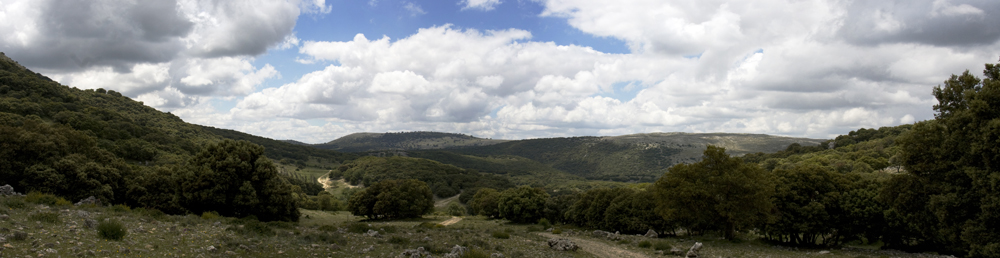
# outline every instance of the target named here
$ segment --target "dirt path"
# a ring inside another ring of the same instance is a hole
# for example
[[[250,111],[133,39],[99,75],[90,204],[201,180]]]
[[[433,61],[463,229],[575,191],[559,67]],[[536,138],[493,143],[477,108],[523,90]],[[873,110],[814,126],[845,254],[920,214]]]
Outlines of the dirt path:
[[[361,187],[360,185],[358,186],[351,185],[347,183],[344,179],[335,180],[331,180],[327,177],[319,177],[321,178],[317,178],[317,182],[324,186],[322,188],[327,189],[334,188],[340,185],[344,185],[348,188],[354,188]]]
[[[462,220],[462,218],[460,217],[452,217],[452,218],[440,223],[438,223],[444,226],[448,226],[456,223]]]
[[[592,254],[598,257],[613,258],[621,257],[636,258],[646,258],[650,257],[643,254],[630,251],[611,245],[596,241],[573,237],[559,235],[555,235],[550,233],[536,233],[544,237],[551,238],[563,238],[571,240],[579,246],[581,250]]]
[[[456,201],[457,201],[460,195],[456,194],[455,196],[438,200],[437,202],[436,200],[434,207],[437,208],[442,208],[446,207],[449,203]]]

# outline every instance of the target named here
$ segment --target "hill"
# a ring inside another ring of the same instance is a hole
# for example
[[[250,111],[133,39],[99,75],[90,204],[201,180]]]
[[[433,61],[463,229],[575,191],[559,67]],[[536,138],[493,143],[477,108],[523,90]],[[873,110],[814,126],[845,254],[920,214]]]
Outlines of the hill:
[[[351,152],[359,152],[389,150],[408,150],[441,149],[460,147],[483,146],[506,142],[506,140],[498,140],[478,138],[468,135],[450,133],[432,132],[402,132],[398,133],[354,133],[323,144],[312,145],[317,148]]]
[[[169,112],[161,112],[112,90],[98,89],[83,90],[62,85],[40,74],[30,71],[0,52],[0,148],[0,185],[9,184],[19,189],[52,193],[69,198],[75,201],[92,195],[109,202],[142,206],[144,195],[156,187],[165,187],[158,177],[173,178],[172,173],[177,173],[208,145],[218,143],[226,139],[245,140],[265,147],[263,154],[270,159],[302,165],[323,164],[330,168],[357,157],[356,154],[317,149],[228,130],[189,124]]]
[[[422,157],[465,168],[477,169],[484,172],[499,173],[504,169],[509,173],[527,173],[531,171],[540,171],[539,166],[521,162],[516,167],[511,164],[504,166],[496,165],[497,161],[516,157],[529,159],[547,167],[592,180],[601,180],[625,182],[652,182],[674,164],[695,162],[699,160],[706,146],[713,145],[726,148],[729,154],[740,156],[750,153],[780,151],[794,143],[804,146],[815,146],[821,144],[824,140],[785,137],[757,134],[738,134],[716,133],[697,134],[691,133],[650,133],[618,136],[600,137],[547,138],[510,141],[484,146],[476,146],[430,151],[408,151],[409,156]],[[493,161],[485,163],[480,162],[484,159]]]

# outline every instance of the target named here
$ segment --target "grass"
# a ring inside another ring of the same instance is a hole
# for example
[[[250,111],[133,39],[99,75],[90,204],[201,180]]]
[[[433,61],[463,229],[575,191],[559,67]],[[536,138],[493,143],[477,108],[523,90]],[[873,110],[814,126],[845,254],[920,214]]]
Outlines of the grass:
[[[660,250],[667,251],[671,250],[672,247],[668,242],[664,241],[658,241],[653,245],[653,249],[656,250]]]
[[[643,240],[638,243],[638,247],[643,248],[648,248],[652,247],[652,243],[651,242],[647,240]]]
[[[44,223],[54,224],[60,222],[59,215],[58,213],[52,212],[39,212],[30,215],[30,219]]]
[[[64,257],[123,257],[122,250],[131,250],[129,256],[150,257],[175,257],[220,256],[228,251],[235,257],[396,257],[406,249],[422,247],[436,258],[448,253],[454,245],[470,248],[465,257],[488,257],[493,253],[500,253],[507,257],[595,257],[585,251],[561,252],[550,249],[541,233],[529,232],[529,227],[538,225],[510,224],[500,220],[492,220],[479,216],[468,216],[458,223],[444,227],[433,227],[451,216],[427,216],[423,218],[392,221],[368,221],[345,212],[301,211],[311,217],[302,217],[298,223],[270,222],[224,217],[206,220],[199,215],[157,215],[156,211],[137,208],[127,212],[119,212],[120,208],[71,206],[57,209],[43,208],[40,204],[25,202],[23,197],[0,197],[0,204],[7,207],[2,210],[10,218],[0,222],[10,232],[4,232],[11,247],[3,249],[3,257],[38,256],[38,245],[47,245]],[[581,238],[653,257],[660,257],[654,252],[658,248],[668,250],[670,246],[686,249],[696,242],[704,242],[705,248],[701,250],[704,257],[799,257],[814,255],[818,250],[798,250],[776,247],[756,240],[734,243],[711,235],[679,238],[671,237],[652,239],[631,235],[622,235],[633,243],[651,242],[653,248],[642,248],[634,244],[620,245],[613,241],[591,237],[587,234],[567,234],[569,228],[576,232],[589,231],[562,224],[563,238]],[[909,257],[904,253],[884,253],[879,250],[838,250],[822,257],[879,257],[885,255],[896,257]],[[57,214],[59,223],[36,223],[37,214],[46,212]],[[375,230],[380,232],[380,238],[347,231],[351,228],[357,231]],[[99,226],[92,228],[84,227],[85,221],[96,221]],[[212,254],[205,252],[208,245],[218,249]],[[121,223],[112,230],[106,224]],[[24,207],[11,209],[8,204]],[[493,235],[507,235],[507,238],[498,238]],[[120,238],[114,236],[114,232],[121,233]],[[359,253],[370,247],[370,251]]]
[[[491,234],[493,238],[502,239],[508,239],[510,238],[510,234],[505,232],[499,231],[493,231]]]

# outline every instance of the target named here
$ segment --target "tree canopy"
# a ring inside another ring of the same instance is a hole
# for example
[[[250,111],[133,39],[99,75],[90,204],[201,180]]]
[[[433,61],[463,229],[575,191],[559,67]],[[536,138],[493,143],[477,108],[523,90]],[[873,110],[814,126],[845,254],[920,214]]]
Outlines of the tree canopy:
[[[411,218],[419,217],[433,210],[434,201],[432,192],[426,183],[413,179],[400,179],[396,180],[383,180],[369,186],[362,191],[354,194],[348,204],[348,210],[356,216],[363,216],[373,219],[388,219]]]
[[[730,157],[723,148],[708,146],[704,153],[703,161],[691,164],[679,164],[674,166],[655,183],[659,204],[658,212],[663,216],[677,221],[691,229],[721,229],[727,239],[733,239],[736,230],[750,227],[767,220],[773,205],[770,199],[774,192],[774,180],[758,166],[744,163],[740,158]]]

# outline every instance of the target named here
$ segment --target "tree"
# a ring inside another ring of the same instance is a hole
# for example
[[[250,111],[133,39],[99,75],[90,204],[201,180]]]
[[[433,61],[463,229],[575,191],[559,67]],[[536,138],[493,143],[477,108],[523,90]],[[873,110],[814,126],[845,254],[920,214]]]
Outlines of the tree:
[[[533,223],[544,217],[544,211],[546,200],[550,196],[541,189],[525,186],[508,189],[501,193],[498,202],[498,206],[500,217],[516,223]]]
[[[383,219],[416,218],[433,210],[434,201],[432,192],[426,183],[413,179],[402,179],[398,180],[384,180],[374,184],[351,196],[347,209],[357,216],[363,216],[373,219]]]
[[[900,137],[898,141],[903,150],[898,159],[909,174],[897,176],[893,182],[907,187],[913,191],[901,191],[894,189],[885,189],[887,199],[906,202],[890,203],[887,217],[895,232],[906,233],[896,244],[905,247],[933,248],[937,251],[975,257],[1000,257],[1000,65],[986,64],[983,73],[986,78],[980,79],[966,71],[960,75],[953,75],[941,85],[934,88],[933,93],[939,103],[934,106],[936,120],[917,122],[910,132]],[[929,226],[933,231],[919,230]]]
[[[746,164],[739,158],[730,157],[724,149],[709,145],[705,151],[703,160],[693,164],[679,164],[672,167],[654,184],[659,201],[657,212],[668,220],[675,220],[687,226],[689,230],[712,229],[721,229],[727,239],[734,239],[736,230],[752,227],[766,221],[773,206],[770,199],[774,192],[774,181],[764,170],[754,164]]]
[[[181,189],[179,201],[186,209],[197,214],[208,211],[215,211],[224,216],[242,217],[252,215],[263,221],[281,220],[286,221],[297,221],[299,217],[298,205],[292,195],[291,185],[278,174],[277,170],[271,161],[263,156],[264,147],[245,141],[226,140],[209,145],[190,161],[188,165],[181,169],[179,179]]]
[[[497,190],[490,188],[480,188],[473,197],[469,204],[475,214],[482,215],[491,218],[500,218],[499,206],[498,201],[499,203],[500,194]]]

